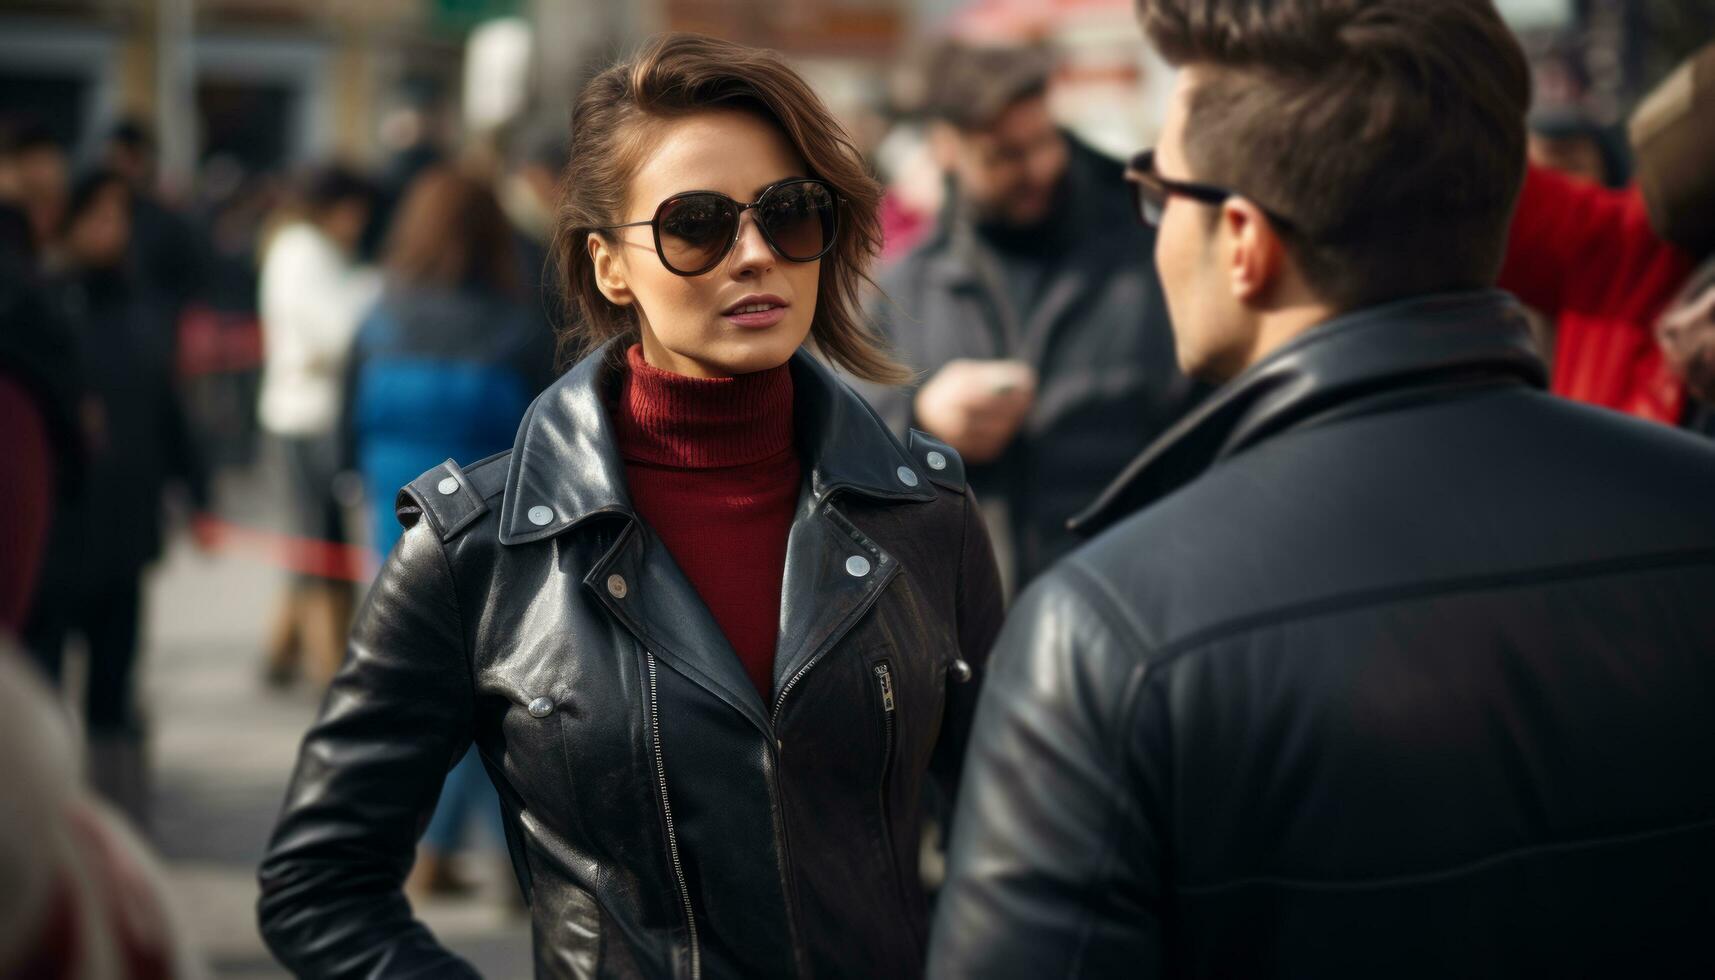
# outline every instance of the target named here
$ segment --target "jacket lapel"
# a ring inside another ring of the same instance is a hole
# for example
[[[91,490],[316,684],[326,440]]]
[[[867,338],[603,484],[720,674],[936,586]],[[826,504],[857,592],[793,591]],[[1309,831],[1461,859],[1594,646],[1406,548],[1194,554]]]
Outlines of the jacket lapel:
[[[601,536],[618,521],[619,535],[583,577],[583,586],[651,653],[768,732],[770,707],[755,688],[714,617],[657,536],[635,515],[603,396],[614,344],[583,360],[537,399],[518,431],[500,510],[501,543],[514,547],[572,532]],[[792,359],[800,449],[809,476],[788,539],[775,670],[776,701],[800,671],[841,641],[899,571],[898,562],[846,520],[830,502],[838,493],[903,504],[933,500],[936,494],[925,472],[864,402],[812,356],[802,350]]]
[[[790,533],[781,600],[780,629],[774,667],[773,704],[778,704],[796,676],[842,639],[863,616],[899,570],[898,561],[857,529],[833,506],[806,493]]]
[[[776,705],[798,675],[840,642],[861,619],[900,569],[897,560],[848,521],[834,503],[838,494],[852,494],[886,502],[910,503],[934,500],[936,493],[924,471],[865,403],[810,355],[801,353],[792,360],[801,448],[811,477],[802,498],[788,540],[774,674],[774,701]]]
[[[764,732],[769,730],[764,703],[715,618],[658,537],[640,521],[632,520],[610,551],[594,564],[584,579],[584,585],[637,639],[643,647],[747,717]]]

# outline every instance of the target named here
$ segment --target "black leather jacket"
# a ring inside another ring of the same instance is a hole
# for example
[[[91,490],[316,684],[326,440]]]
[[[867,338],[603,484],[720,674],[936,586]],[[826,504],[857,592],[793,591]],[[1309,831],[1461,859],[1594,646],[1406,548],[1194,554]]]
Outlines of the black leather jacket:
[[[603,398],[615,375],[603,353],[587,358],[535,401],[510,451],[463,470],[450,462],[411,483],[398,499],[405,532],[360,612],[346,660],[306,741],[261,875],[260,923],[271,950],[296,973],[313,977],[471,975],[413,917],[400,888],[445,773],[473,739],[500,794],[514,867],[533,911],[537,975],[556,977],[910,976],[921,971],[928,928],[917,863],[919,796],[927,772],[954,786],[983,661],[1000,624],[1001,598],[992,552],[954,451],[919,435],[903,447],[855,394],[804,353],[793,359],[797,422],[807,484],[788,541],[774,697],[765,704],[711,616],[658,539],[631,509]]]
[[[1330,322],[1283,348],[1223,390],[1137,463],[1086,523],[1111,529],[1050,572],[1019,601],[991,661],[955,825],[951,877],[937,910],[929,973],[945,977],[1715,977],[1715,451],[1695,436],[1547,396],[1524,322],[1505,295],[1482,293],[1394,304]]]

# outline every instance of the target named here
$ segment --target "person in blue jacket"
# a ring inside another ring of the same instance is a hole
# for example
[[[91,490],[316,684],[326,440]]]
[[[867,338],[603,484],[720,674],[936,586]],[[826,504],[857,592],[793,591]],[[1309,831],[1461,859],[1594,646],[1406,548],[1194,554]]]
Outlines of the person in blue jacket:
[[[348,462],[361,476],[371,514],[375,549],[384,559],[402,533],[393,511],[396,492],[419,474],[449,458],[468,464],[509,448],[524,410],[553,376],[553,338],[538,316],[531,315],[520,280],[511,229],[488,184],[447,167],[434,167],[416,179],[408,191],[390,234],[386,255],[387,284],[382,296],[361,325],[349,367],[346,429]],[[452,871],[448,858],[458,850],[468,820],[477,815],[500,836],[498,800],[473,750],[449,773],[436,812],[426,832],[413,880],[420,893],[458,893],[467,887]]]

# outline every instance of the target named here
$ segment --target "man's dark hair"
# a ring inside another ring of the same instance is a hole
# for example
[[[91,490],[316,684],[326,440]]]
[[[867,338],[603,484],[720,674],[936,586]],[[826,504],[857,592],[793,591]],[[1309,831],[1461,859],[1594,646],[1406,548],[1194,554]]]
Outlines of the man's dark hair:
[[[1173,176],[1227,187],[1290,222],[1278,228],[1312,290],[1345,310],[1417,294],[1491,286],[1500,269],[1510,220],[1524,173],[1530,75],[1522,49],[1490,0],[1140,0],[1142,23],[1150,38],[1171,65],[1197,67],[1207,77],[1192,93],[1184,140],[1190,174]]]
[[[108,137],[109,143],[120,146],[132,152],[144,155],[153,154],[155,147],[155,141],[151,130],[148,125],[138,118],[124,118],[115,124],[109,132]]]
[[[352,201],[374,208],[380,200],[380,191],[376,184],[357,172],[339,164],[325,165],[309,174],[303,185],[301,197],[304,210],[312,216],[318,216],[345,202]]]
[[[989,128],[1008,110],[1026,100],[1046,94],[1054,67],[1052,53],[1043,46],[975,46],[951,40],[936,47],[931,53],[927,79],[929,94],[925,108],[929,116],[968,132]]]

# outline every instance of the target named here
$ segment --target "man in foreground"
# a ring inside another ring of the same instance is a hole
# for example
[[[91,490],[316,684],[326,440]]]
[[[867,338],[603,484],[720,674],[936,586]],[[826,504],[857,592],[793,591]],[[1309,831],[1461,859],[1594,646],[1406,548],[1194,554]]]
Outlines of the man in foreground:
[[[1488,0],[1144,0],[1144,27],[1181,74],[1159,147],[1132,162],[1139,214],[1160,224],[1156,253],[1183,366],[1225,387],[1137,460],[1080,523],[1102,535],[1048,573],[1019,600],[986,679],[929,960],[934,976],[1677,976],[1715,971],[1715,787],[1714,522],[1715,454],[1694,437],[1546,395],[1524,322],[1508,296],[1491,291],[1523,169],[1528,76],[1521,52]]]

